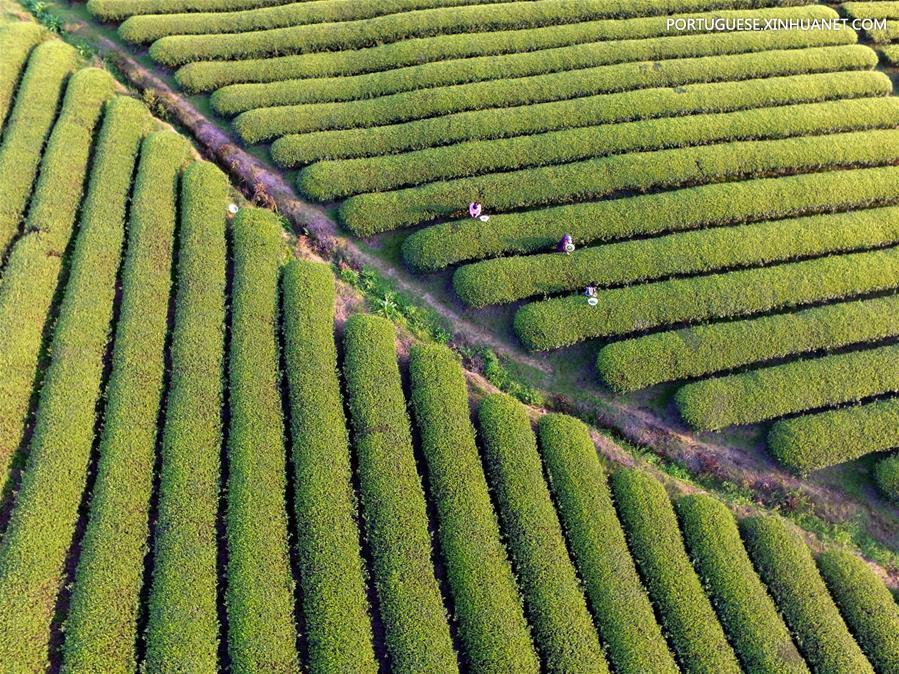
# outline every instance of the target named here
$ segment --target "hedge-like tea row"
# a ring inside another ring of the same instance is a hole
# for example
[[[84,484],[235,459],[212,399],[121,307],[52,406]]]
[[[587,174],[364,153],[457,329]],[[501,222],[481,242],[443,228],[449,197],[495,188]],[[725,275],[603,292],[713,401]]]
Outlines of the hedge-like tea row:
[[[864,1],[860,2],[849,2],[843,3],[842,8],[848,16],[859,18],[876,18],[899,19],[899,2],[881,1]]]
[[[297,519],[300,577],[306,626],[310,670],[317,672],[343,671],[372,672],[377,670],[372,643],[372,631],[356,516],[356,505],[351,483],[350,451],[337,370],[337,356],[333,330],[336,291],[330,267],[322,264],[294,261],[285,266],[282,276],[285,353],[289,389],[295,475],[295,503]]]
[[[337,159],[374,156],[467,141],[492,139],[605,124],[690,114],[728,112],[763,107],[873,96],[887,96],[892,91],[891,82],[882,72],[850,71],[841,73],[800,75],[733,82],[699,84],[678,89],[666,88],[645,89],[613,94],[604,94],[568,100],[508,108],[479,110],[381,127],[320,132],[282,137],[273,143],[271,149],[274,160],[284,166],[293,166],[323,159]]]
[[[32,52],[17,92],[13,108],[7,121],[0,150],[0,175],[4,176],[0,184],[0,256],[4,253],[17,232],[36,177],[42,149],[56,118],[58,103],[62,96],[66,80],[73,68],[76,54],[75,50],[60,41],[51,41],[39,45]],[[0,434],[0,452],[7,451],[7,437],[5,429]],[[5,424],[6,413],[0,412],[0,424]]]
[[[448,216],[459,217],[471,198],[481,201],[488,212],[601,198],[629,191],[648,191],[700,183],[720,182],[780,173],[804,173],[846,167],[860,167],[889,164],[899,159],[899,130],[887,129],[773,140],[739,141],[712,145],[616,155],[555,166],[541,167],[434,183],[390,192],[357,195],[342,202],[339,213],[342,223],[358,236],[366,236]]]
[[[27,460],[14,509],[0,549],[0,662],[13,663],[23,671],[41,671],[48,667],[50,627],[60,586],[65,576],[65,561],[74,533],[94,435],[95,405],[101,393],[101,381],[118,257],[112,254],[105,268],[93,269],[92,242],[81,236],[72,260],[71,283],[65,290],[52,339]],[[61,267],[59,255],[34,229],[40,226],[71,230],[83,189],[93,128],[114,85],[111,77],[101,71],[89,70],[71,80],[58,124],[53,131],[26,228],[32,230],[14,248],[0,294],[0,314],[4,322],[4,351],[11,350],[16,359],[2,358],[16,367],[2,374],[21,378],[23,405],[27,403],[38,362],[42,336]],[[101,157],[90,182],[90,192],[83,218],[86,236],[96,214],[97,199],[115,196],[115,191],[107,192]],[[104,131],[105,140],[115,134],[116,119],[112,118]]]
[[[717,323],[658,333],[610,344],[602,349],[597,358],[597,368],[604,381],[618,392],[629,392],[667,381],[697,377],[756,363],[826,349],[833,349],[850,345],[876,341],[899,335],[899,294],[888,297],[832,304],[796,312],[740,321]],[[829,453],[831,445],[829,438],[826,445]]]
[[[8,25],[0,28],[0,131],[5,120],[23,69],[30,53],[35,45],[39,42],[43,34],[42,30],[38,24],[23,22]]]
[[[457,659],[450,636],[446,612],[431,560],[432,550],[424,493],[415,462],[409,421],[396,355],[394,325],[385,319],[357,313],[347,321],[345,328],[345,375],[357,456],[363,515],[374,562],[374,582],[377,589],[392,669],[397,672],[458,671]]]
[[[673,37],[667,27],[667,17],[645,17],[626,20],[601,20],[518,30],[439,35],[426,38],[414,38],[362,49],[323,52],[234,61],[204,61],[189,63],[178,70],[175,77],[181,87],[193,93],[211,91],[231,84],[255,82],[261,83],[303,78],[349,76],[456,59],[471,59],[546,50],[578,44],[606,41],[666,39],[655,44],[670,46],[693,43],[691,37],[702,30],[684,30]],[[828,7],[806,6],[758,10],[729,10],[715,12],[716,17],[733,20],[743,18],[781,19],[828,18],[834,15]],[[655,52],[659,56],[669,52]]]
[[[413,407],[427,466],[430,495],[436,506],[440,543],[466,661],[473,670],[495,672],[538,672],[539,665],[531,640],[518,590],[500,534],[470,422],[467,389],[461,366],[449,349],[436,345],[419,345],[412,348],[410,367]]]
[[[647,473],[634,469],[620,469],[612,475],[611,482],[616,505],[633,554],[671,642],[678,655],[682,669],[687,672],[741,672],[740,666],[686,553],[674,510],[663,485]]]
[[[872,69],[877,64],[877,55],[860,44],[678,59],[656,62],[624,63],[564,72],[458,85],[392,94],[373,99],[334,103],[320,103],[257,109],[240,114],[234,121],[235,129],[245,142],[252,143],[292,133],[375,126],[414,120],[457,112],[564,100],[602,93],[611,93],[657,87],[669,87],[700,83],[729,81],[798,74]]]
[[[226,176],[214,164],[199,161],[186,169],[182,178],[175,314],[171,351],[172,374],[168,392],[162,443],[158,509],[147,635],[147,668],[153,672],[172,668],[199,673],[217,671],[218,621],[216,606],[217,562],[216,519],[218,511],[223,389],[226,253],[224,228],[229,185]]]
[[[571,234],[578,245],[627,237],[794,216],[810,213],[840,211],[896,202],[895,184],[899,177],[899,168],[889,167],[829,172],[701,186],[656,194],[493,216],[488,225],[472,219],[450,222],[429,227],[407,237],[403,245],[403,255],[407,264],[420,271],[434,271],[456,263],[504,254],[533,252],[554,247],[566,232]]]
[[[598,157],[636,152],[643,152],[735,141],[784,139],[799,136],[888,128],[892,128],[899,113],[899,102],[892,97],[810,104],[706,115],[696,115],[581,128],[493,141],[478,141],[390,156],[317,163],[303,170],[298,177],[298,186],[303,193],[323,201],[365,192],[385,191],[401,187],[496,172],[567,163]]]
[[[875,247],[899,242],[899,207],[884,208],[757,223],[674,234],[646,240],[636,240],[582,249],[566,257],[557,253],[492,259],[459,268],[454,274],[453,285],[457,294],[468,305],[478,307],[592,286],[605,286],[655,280],[676,275],[696,274],[730,268],[765,264],[803,257]]]
[[[315,2],[308,0],[297,0],[264,7],[254,7],[232,11],[211,11],[204,9],[195,12],[175,13],[160,2],[159,11],[166,12],[132,16],[119,27],[119,35],[127,41],[135,43],[149,43],[169,35],[208,35],[220,33],[238,33],[284,27],[331,23],[360,20],[425,9],[458,7],[469,5],[508,2],[510,0],[364,0],[348,3],[343,0],[327,0]],[[334,26],[327,26],[322,30],[334,30]]]
[[[292,79],[269,83],[237,84],[217,90],[210,101],[220,114],[232,115],[252,109],[272,106],[359,100],[419,89],[432,88],[513,77],[521,77],[628,62],[757,52],[775,49],[795,49],[855,43],[855,33],[849,30],[829,31],[768,31],[665,37],[652,39],[588,43],[534,52],[435,62],[367,74],[309,79]]]
[[[807,0],[584,0],[560,3],[556,0],[533,0],[489,5],[481,3],[471,6],[439,8],[393,14],[370,19],[330,24],[324,29],[321,24],[303,25],[246,32],[211,35],[174,35],[157,40],[151,49],[151,56],[164,65],[173,66],[193,61],[256,57],[281,54],[354,49],[419,37],[451,33],[457,34],[507,30],[580,22],[600,18],[623,18],[725,9],[740,9],[778,5],[804,5]]]
[[[831,598],[808,549],[799,536],[788,530],[786,524],[777,516],[758,516],[742,521],[741,526],[746,546],[758,572],[765,582],[783,614],[787,624],[795,635],[796,643],[813,670],[819,672],[866,672],[870,674],[874,671],[850,633]]]
[[[882,48],[882,53],[887,63],[893,66],[899,66],[899,45],[894,46],[888,46]]]
[[[174,179],[188,151],[183,139],[174,134],[161,132],[144,140],[134,191],[127,248],[122,275],[122,300],[116,331],[95,483],[67,618],[63,668],[65,672],[122,672],[135,670],[138,609],[142,584],[157,421],[162,391],[175,202]],[[152,122],[145,108],[130,98],[116,98],[110,105],[97,148],[94,172],[98,191],[89,193],[83,209],[83,236],[92,236],[95,231],[108,238],[103,250],[107,270],[91,264],[87,276],[106,279],[109,285],[91,298],[98,305],[112,300],[116,270],[125,232],[125,218],[133,169],[142,138]]]
[[[503,393],[486,397],[479,406],[478,413],[488,475],[498,503],[500,518],[534,634],[535,643],[549,672],[571,672],[576,671],[609,672],[577,575],[567,552],[560,524],[544,479],[535,438],[525,406]]]
[[[169,131],[149,135],[142,145],[128,227],[128,242],[122,277],[123,297],[117,326],[97,472],[88,523],[76,577],[66,645],[67,671],[127,671],[134,664],[137,614],[144,580],[143,568],[147,547],[147,527],[155,459],[156,429],[162,390],[175,224],[178,173],[188,157],[189,147],[182,137]],[[133,133],[124,147],[115,146],[116,182],[124,180],[124,170],[130,169],[135,142]],[[113,202],[124,211],[125,200]]]
[[[599,306],[591,307],[583,296],[573,296],[532,303],[517,311],[514,323],[516,333],[528,348],[539,351],[558,348],[589,339],[644,331],[668,325],[750,315],[777,309],[782,310],[808,303],[840,299],[897,287],[899,283],[899,248],[829,257],[769,267],[667,281],[598,292]]]
[[[87,8],[91,14],[105,21],[119,21],[133,15],[146,14],[207,12],[222,11],[231,11],[243,9],[251,9],[284,4],[291,0],[132,0],[88,0]]]
[[[803,473],[852,460],[871,453],[899,447],[899,397],[887,400],[779,421],[773,425],[768,436],[768,445],[772,454],[782,463],[793,469]],[[890,315],[895,319],[897,308],[892,306]]]
[[[286,506],[286,455],[281,400],[278,343],[278,293],[280,268],[285,254],[281,223],[276,215],[263,209],[242,209],[233,222],[233,281],[230,352],[229,357],[230,429],[228,440],[228,470],[226,526],[228,545],[227,592],[229,654],[233,671],[246,673],[259,671],[294,672],[299,669],[294,618],[294,585],[288,557],[289,547]]]
[[[631,556],[609,492],[605,474],[586,426],[575,418],[551,413],[541,418],[539,424],[540,449],[571,551],[584,584],[600,634],[608,650],[608,656],[616,671],[628,674],[647,672],[675,672],[679,671],[669,650]]]
[[[746,671],[762,674],[805,674],[809,672],[773,602],[755,571],[741,540],[734,516],[723,503],[707,495],[695,494],[678,499],[675,505],[690,556],[738,658]]]
[[[884,496],[894,501],[899,502],[899,453],[882,460],[876,465],[874,476],[877,487]]]
[[[798,361],[741,374],[705,380],[687,385],[677,392],[676,401],[681,415],[693,428],[709,430],[767,420],[793,413],[860,400],[871,396],[899,392],[899,344],[879,348]],[[832,441],[839,442],[837,435]]]
[[[871,40],[877,43],[882,44],[894,42],[899,38],[899,21],[887,21],[886,29],[874,29],[866,31]]]
[[[0,348],[0,489],[7,483],[9,462],[22,440],[45,328],[62,267],[62,257],[71,234],[84,188],[93,131],[102,111],[104,101],[112,95],[114,83],[109,75],[97,69],[84,69],[70,79],[59,118],[51,134],[42,160],[38,148],[30,147],[25,158],[25,147],[16,147],[28,134],[7,137],[3,148],[12,150],[0,158],[0,169],[5,171],[0,186],[0,197],[11,196],[15,202],[0,205],[0,219],[15,215],[10,232],[16,234],[20,227],[19,216],[26,203],[29,207],[20,238],[9,252],[0,287],[0,319],[4,333]],[[57,64],[39,58],[37,52],[33,60],[38,67],[46,66],[52,77],[65,75],[63,70],[52,73]],[[39,158],[42,166],[33,195],[29,198],[31,183]],[[29,110],[26,124],[42,119],[44,110]],[[62,52],[67,71],[71,63],[71,49]],[[22,165],[4,162],[17,158],[22,161]],[[44,80],[42,76],[32,80],[32,84]],[[19,180],[23,175],[27,173],[27,182]],[[25,191],[13,196],[21,188]]]
[[[862,559],[848,552],[839,550],[830,550],[821,554],[818,560],[818,567],[832,596],[862,649],[879,672],[895,672],[899,667],[899,620],[899,610],[890,591],[883,582]]]

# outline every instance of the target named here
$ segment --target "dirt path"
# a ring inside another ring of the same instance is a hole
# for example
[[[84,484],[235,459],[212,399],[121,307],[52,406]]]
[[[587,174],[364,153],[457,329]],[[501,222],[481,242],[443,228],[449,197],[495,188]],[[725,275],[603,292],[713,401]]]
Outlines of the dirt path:
[[[182,127],[194,137],[204,155],[221,166],[250,200],[276,210],[291,222],[297,232],[306,231],[315,247],[326,256],[338,248],[357,264],[369,266],[385,277],[400,291],[411,296],[452,323],[456,332],[466,343],[487,345],[508,358],[545,372],[549,370],[547,361],[526,353],[509,337],[484,328],[435,297],[387,262],[363,250],[352,240],[342,235],[339,227],[322,208],[299,199],[282,172],[242,149],[230,133],[208,119],[184,96],[175,91],[161,72],[143,65],[125,48],[104,35],[91,24],[79,20],[67,24],[67,31],[93,44],[102,56],[109,58],[136,90],[152,92],[154,99],[164,107],[171,122]],[[816,514],[832,522],[864,520],[867,533],[880,543],[899,551],[899,512],[880,503],[872,503],[826,486],[800,479],[779,469],[766,453],[748,451],[697,439],[688,433],[673,420],[625,404],[613,396],[591,391],[600,399],[601,405],[555,397],[555,406],[594,421],[597,426],[608,428],[633,444],[652,447],[658,454],[687,466],[694,473],[710,475],[720,482],[726,481],[751,488],[757,493],[760,501],[768,505],[783,503],[785,499],[798,495],[812,504]],[[630,455],[605,437],[597,434],[596,440],[604,454],[617,461],[630,461]]]

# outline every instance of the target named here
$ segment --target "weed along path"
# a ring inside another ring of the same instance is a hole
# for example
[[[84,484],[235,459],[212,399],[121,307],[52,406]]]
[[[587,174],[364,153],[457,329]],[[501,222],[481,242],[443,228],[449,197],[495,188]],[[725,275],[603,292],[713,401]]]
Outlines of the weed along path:
[[[324,258],[345,259],[355,266],[372,268],[400,292],[431,310],[451,324],[458,344],[488,346],[512,362],[519,369],[530,372],[530,380],[547,393],[552,408],[568,411],[609,430],[631,445],[650,448],[664,459],[683,466],[711,485],[737,485],[765,505],[796,507],[830,524],[844,523],[892,550],[899,550],[899,510],[863,491],[851,492],[838,486],[838,480],[818,475],[801,479],[779,468],[758,441],[733,445],[725,435],[688,433],[672,408],[646,408],[629,399],[611,394],[592,379],[576,377],[555,367],[566,355],[534,356],[523,349],[509,329],[494,329],[489,313],[466,311],[456,301],[446,301],[433,279],[414,276],[384,254],[346,235],[326,208],[299,199],[292,185],[292,175],[242,147],[227,123],[206,112],[203,104],[180,92],[170,75],[108,29],[86,20],[86,10],[79,4],[51,6],[65,22],[64,38],[87,45],[113,66],[125,83],[143,94],[146,100],[160,109],[168,120],[194,138],[202,154],[225,170],[249,201],[275,210],[288,221],[299,238],[297,246]],[[595,437],[601,452],[616,462],[632,455],[604,436]]]

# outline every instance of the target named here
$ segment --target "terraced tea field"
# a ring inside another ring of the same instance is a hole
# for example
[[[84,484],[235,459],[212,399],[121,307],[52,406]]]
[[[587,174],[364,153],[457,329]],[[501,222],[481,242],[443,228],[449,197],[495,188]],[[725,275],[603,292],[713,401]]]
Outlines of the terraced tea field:
[[[873,28],[866,31],[867,36],[874,42],[882,53],[886,62],[894,66],[899,66],[899,3],[892,1],[868,0],[843,3],[842,8],[847,16],[861,20],[876,19],[885,21],[885,26]]]
[[[226,175],[95,61],[33,23],[6,22],[0,33],[0,673],[322,672],[829,672],[878,673],[899,671],[895,553],[791,508],[804,529],[762,505],[743,484],[711,494],[680,467],[667,471],[572,416],[527,406],[462,366],[465,344],[448,346],[363,309],[365,298],[271,209],[250,206]],[[186,88],[212,91],[212,103],[248,144],[270,140],[273,160],[293,171],[298,192],[337,208],[341,224],[362,239],[408,228],[402,256],[419,273],[453,268],[457,298],[474,308],[517,302],[513,330],[535,352],[596,339],[598,375],[618,393],[677,381],[676,405],[697,430],[770,422],[770,452],[786,465],[804,472],[897,446],[899,427],[897,100],[873,53],[850,29],[669,34],[668,15],[828,19],[835,10],[798,1],[329,0],[90,0],[89,10],[150,51]],[[886,492],[899,469],[895,456],[876,469]],[[490,219],[464,218],[470,201],[482,203]],[[568,233],[578,248],[569,255],[550,251]],[[595,307],[580,291],[597,286]]]
[[[458,299],[472,308],[516,302],[514,331],[525,347],[542,352],[598,339],[598,375],[615,391],[632,391],[664,382],[694,380],[674,397],[683,419],[697,431],[783,419],[770,428],[769,449],[786,467],[804,473],[899,445],[896,288],[899,284],[899,130],[899,104],[888,76],[877,70],[878,56],[841,17],[887,21],[862,36],[886,43],[899,13],[897,2],[850,2],[835,8],[801,0],[531,1],[401,0],[388,3],[325,1],[268,4],[89,0],[88,9],[100,20],[122,22],[117,31],[129,43],[148,46],[151,58],[172,70],[184,91],[210,93],[212,106],[247,144],[267,143],[278,166],[297,170],[296,189],[311,200],[339,204],[338,221],[356,237],[408,230],[402,249],[406,266],[423,273],[455,268],[452,284]],[[552,252],[566,233],[578,249],[570,256]],[[466,218],[468,203],[481,203],[490,221]],[[597,287],[595,307],[580,292]],[[771,22],[770,30],[739,30]]]

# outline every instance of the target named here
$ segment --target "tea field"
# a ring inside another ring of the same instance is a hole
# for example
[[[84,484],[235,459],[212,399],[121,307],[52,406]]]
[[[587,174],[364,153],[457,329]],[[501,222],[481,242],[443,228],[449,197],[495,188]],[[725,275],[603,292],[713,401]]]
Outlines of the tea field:
[[[798,672],[899,672],[899,619],[895,568],[874,563],[838,536],[816,536],[751,498],[710,492],[639,457],[614,461],[601,450],[610,439],[573,416],[524,404],[463,367],[459,351],[368,311],[354,289],[271,209],[250,205],[222,167],[202,157],[184,132],[158,118],[103,64],[34,23],[7,21],[0,34],[0,673],[412,672]],[[899,446],[899,104],[874,52],[850,29],[670,32],[668,17],[831,20],[838,10],[798,0],[302,0],[89,0],[87,10],[168,69],[186,92],[204,92],[246,146],[263,142],[303,196],[328,205],[348,232],[369,242],[402,230],[404,263],[420,275],[450,269],[456,299],[473,310],[513,303],[515,336],[538,354],[593,339],[597,376],[617,394],[674,382],[678,414],[697,432],[762,422],[775,460],[800,474]],[[882,490],[899,494],[899,455],[876,468]],[[576,243],[573,253],[552,252],[565,233]],[[472,201],[481,202],[489,220],[466,217]],[[582,292],[596,286],[595,305]]]

